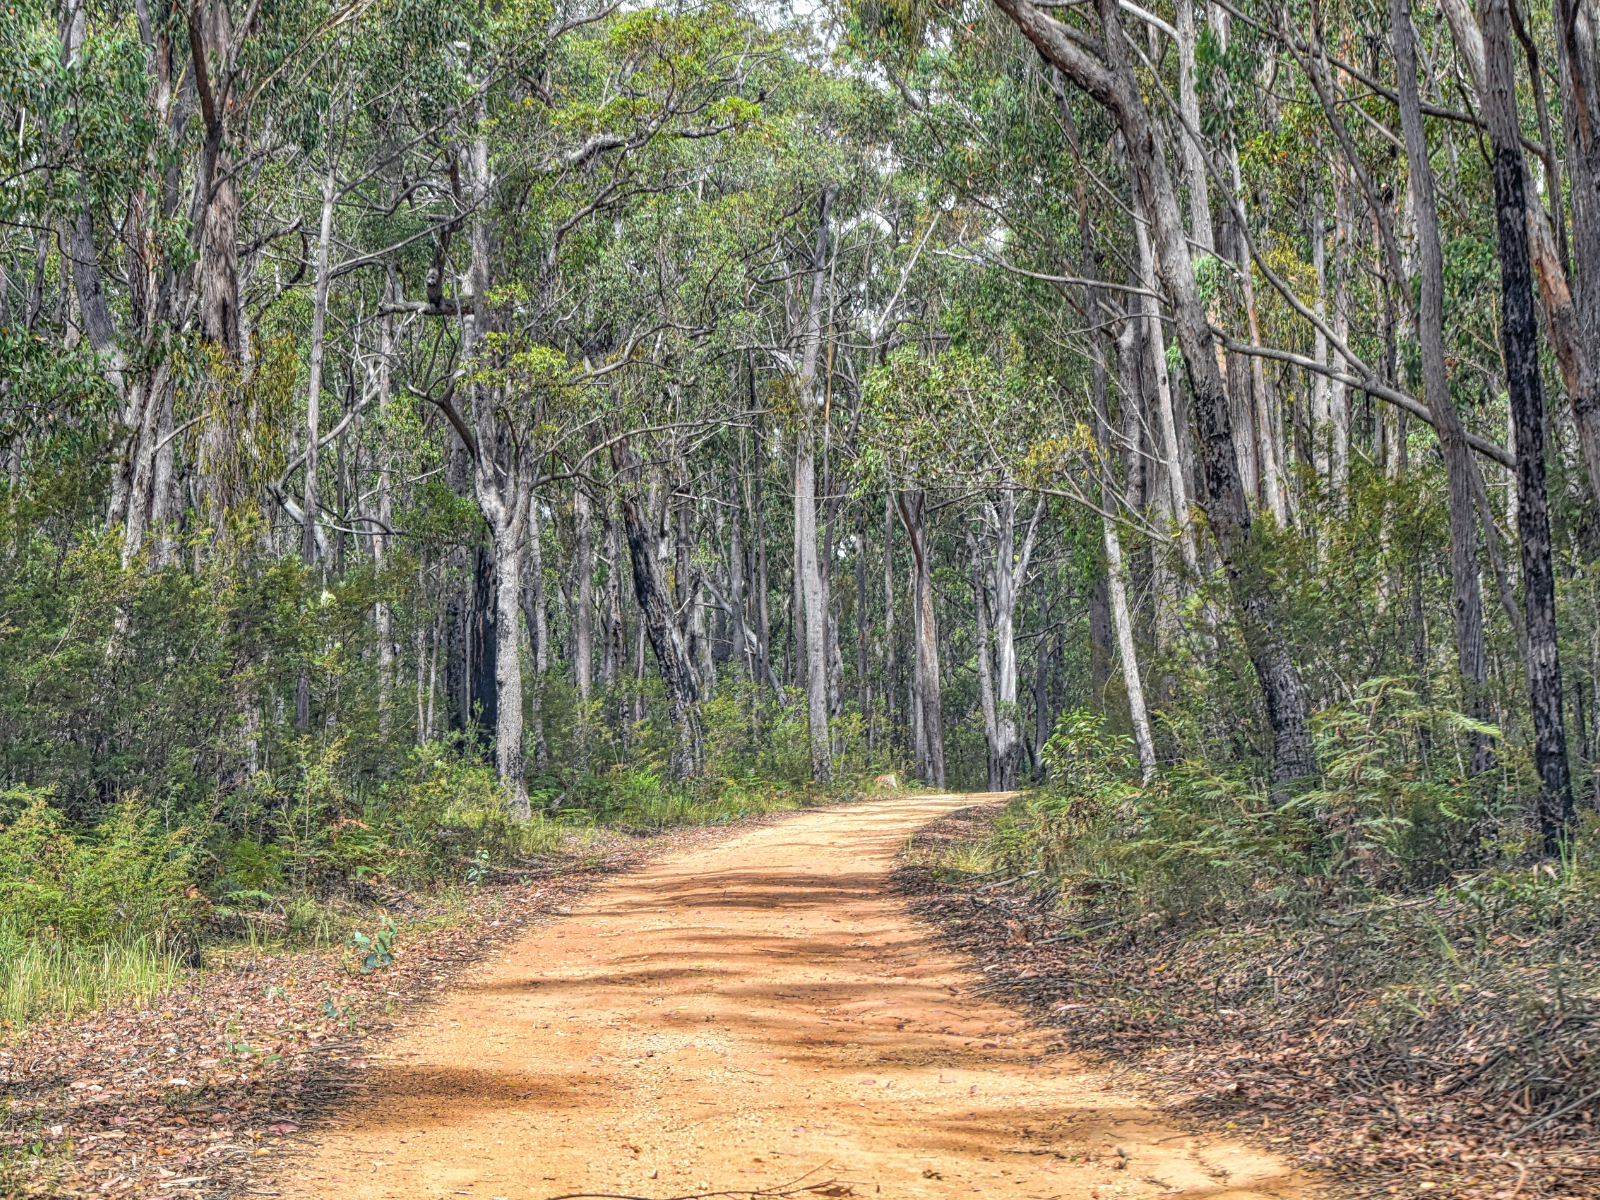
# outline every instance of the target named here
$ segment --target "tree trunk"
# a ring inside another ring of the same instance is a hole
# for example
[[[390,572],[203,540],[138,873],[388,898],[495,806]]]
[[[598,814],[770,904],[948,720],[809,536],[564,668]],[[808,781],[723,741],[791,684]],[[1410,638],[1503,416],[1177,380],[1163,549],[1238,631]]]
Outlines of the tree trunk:
[[[885,718],[892,732],[894,725],[894,713],[897,696],[896,643],[895,617],[896,601],[893,566],[894,494],[890,491],[885,493],[883,567],[885,617],[884,628],[884,684]]]
[[[1600,367],[1592,339],[1595,332],[1575,306],[1555,234],[1517,141],[1516,158],[1521,175],[1519,190],[1525,203],[1526,248],[1546,318],[1546,325],[1567,392],[1593,494],[1600,500]],[[1591,175],[1587,188],[1581,175],[1592,171],[1595,131],[1591,124],[1588,133],[1568,143],[1568,161],[1573,172],[1574,238],[1580,276],[1587,280],[1584,286],[1600,286],[1593,273],[1600,264],[1600,258],[1590,259],[1589,253],[1600,255],[1600,229],[1596,229],[1594,180]],[[1457,47],[1467,65],[1487,124],[1491,102],[1486,26],[1482,31],[1474,20],[1469,0],[1440,0]],[[1566,92],[1567,57],[1562,39],[1577,37],[1579,13],[1572,0],[1563,0],[1556,6],[1556,30]],[[1592,91],[1581,99],[1564,95],[1563,122],[1582,121],[1586,110],[1600,101]],[[1582,22],[1591,43],[1595,31],[1591,21]],[[1594,319],[1600,323],[1600,297],[1595,297]]]
[[[1148,784],[1156,769],[1154,746],[1145,702],[1127,596],[1120,539],[1112,513],[1116,510],[1112,462],[1113,443],[1108,412],[1104,369],[1092,371],[1095,435],[1099,451],[1099,493],[1103,542],[1107,563],[1107,595],[1119,653],[1123,666],[1130,717],[1144,781]],[[1136,404],[1139,326],[1131,313],[1119,342],[1119,378],[1122,382],[1124,406]]]
[[[1273,735],[1274,779],[1280,796],[1290,782],[1317,774],[1305,691],[1277,621],[1277,599],[1251,539],[1251,518],[1239,475],[1226,389],[1217,366],[1215,341],[1202,303],[1163,150],[1130,65],[1116,0],[1097,0],[1104,34],[1104,59],[1070,37],[1061,25],[1027,0],[995,0],[1052,65],[1057,66],[1115,118],[1123,134],[1137,195],[1146,205],[1154,227],[1154,250],[1172,302],[1178,339],[1190,379],[1196,419],[1202,439],[1206,484],[1206,509],[1249,654],[1263,694]]]
[[[987,751],[987,779],[989,792],[1002,790],[998,781],[999,736],[996,713],[993,670],[989,642],[989,623],[983,555],[977,539],[968,533],[968,542],[972,563],[972,582],[974,602],[976,664]]]
[[[530,465],[522,460],[518,436],[502,436],[493,383],[474,382],[471,389],[474,444],[468,447],[472,459],[474,492],[491,534],[488,551],[479,550],[480,601],[475,605],[478,648],[473,660],[481,734],[492,741],[498,779],[509,817],[522,822],[531,816],[525,773],[524,724],[519,626],[522,613],[522,564],[527,544],[533,489]],[[485,121],[487,83],[482,83],[476,98],[479,132],[470,146],[469,161],[473,214],[469,276],[475,309],[463,340],[462,361],[484,367],[494,347],[486,340],[494,325],[490,286],[491,182]]]
[[[1592,0],[1555,0],[1553,25],[1561,78],[1561,105],[1571,187],[1574,276],[1578,317],[1591,375],[1600,375],[1593,360],[1600,351],[1600,62],[1596,58],[1597,20]],[[1593,489],[1600,496],[1600,482],[1593,477],[1600,462],[1600,414],[1595,411],[1600,399],[1600,389],[1571,394],[1572,407]]]
[[[591,503],[587,494],[580,485],[575,491],[573,502],[576,552],[577,596],[574,618],[575,642],[574,667],[575,683],[581,700],[586,703],[590,697],[593,681],[593,586],[594,564]]]
[[[1502,334],[1509,396],[1516,427],[1518,516],[1525,597],[1528,695],[1535,728],[1535,761],[1541,782],[1536,814],[1547,852],[1558,852],[1575,819],[1565,735],[1557,635],[1551,538],[1545,480],[1543,403],[1524,188],[1525,167],[1520,141],[1507,0],[1482,0],[1485,80],[1483,112],[1493,151],[1493,173],[1501,263],[1503,323]]]
[[[498,590],[492,541],[489,546],[477,546],[470,551],[473,570],[471,591],[465,617],[465,626],[467,672],[465,679],[465,719],[481,748],[492,750],[499,719],[497,680],[498,638]]]
[[[1451,551],[1452,605],[1464,711],[1479,721],[1487,721],[1484,631],[1476,544],[1470,451],[1449,390],[1443,335],[1444,270],[1434,187],[1418,91],[1413,28],[1407,0],[1389,0],[1390,24],[1395,53],[1400,115],[1407,151],[1421,279],[1418,330],[1426,402],[1432,415],[1446,471]],[[1472,734],[1469,770],[1475,775],[1488,768],[1491,761],[1487,738]]]
[[[304,490],[301,557],[309,575],[316,561],[320,507],[319,484],[319,456],[321,379],[325,348],[325,327],[329,288],[329,257],[333,222],[336,178],[331,160],[324,181],[319,238],[316,260],[306,410],[307,443],[304,470]],[[296,719],[298,730],[308,732],[310,719],[310,684],[309,665],[302,664],[297,682]]]
[[[744,663],[747,676],[752,682],[758,679],[756,658],[760,652],[748,630],[745,608],[745,552],[742,539],[742,522],[736,469],[729,466],[728,495],[730,522],[728,560],[728,600],[732,625],[731,634],[737,661]]]
[[[1314,310],[1319,322],[1313,338],[1313,360],[1321,366],[1328,363],[1328,341],[1322,325],[1327,319],[1326,225],[1324,193],[1319,184],[1313,197],[1311,241],[1316,292]],[[1330,382],[1324,374],[1316,373],[1312,376],[1311,421],[1312,447],[1311,459],[1316,477],[1325,485],[1329,482],[1331,413],[1330,400]],[[1324,553],[1326,539],[1322,539]]]
[[[519,599],[534,671],[533,687],[528,706],[532,728],[536,769],[542,772],[548,768],[548,749],[542,715],[543,685],[549,659],[548,653],[549,633],[546,618],[546,604],[542,541],[536,506],[529,502],[525,519],[525,570],[519,571]]]
[[[672,602],[655,553],[655,538],[635,496],[624,496],[620,505],[628,541],[636,599],[640,609],[642,632],[647,635],[670,700],[671,719],[678,738],[671,759],[671,776],[680,782],[699,771],[702,737],[699,725],[698,696],[694,675],[678,625],[674,619]]]
[[[396,352],[392,314],[380,318],[380,351],[376,369],[377,404],[379,429],[377,525],[373,537],[374,567],[381,576],[388,562],[387,552],[393,523],[393,455],[388,445],[392,387],[391,363]],[[394,700],[395,648],[392,607],[387,600],[379,600],[375,606],[375,622],[378,641],[379,739],[387,741],[392,734]],[[386,294],[394,298],[392,281],[386,281]]]
[[[1346,174],[1335,158],[1333,166],[1335,214],[1334,274],[1332,328],[1340,343],[1348,346],[1349,328],[1349,243],[1351,228]],[[1351,403],[1349,386],[1339,381],[1333,385],[1330,401],[1330,440],[1329,485],[1335,515],[1345,516],[1349,473],[1349,450]],[[1342,371],[1349,368],[1341,352],[1334,350],[1333,365]]]
[[[1159,302],[1153,295],[1132,297],[1144,315],[1144,335],[1156,389],[1155,404],[1159,419],[1165,481],[1173,518],[1178,527],[1179,546],[1185,565],[1192,574],[1198,571],[1198,558],[1190,517],[1190,504],[1183,475],[1177,422],[1166,361],[1164,336],[1160,320]],[[1156,285],[1153,257],[1144,224],[1136,219],[1134,223],[1139,260],[1140,286],[1153,293]]]
[[[1203,148],[1186,132],[1181,135],[1186,181],[1188,185],[1192,235],[1196,257],[1213,253],[1215,242],[1208,198],[1208,180]],[[1201,123],[1196,81],[1196,49],[1198,40],[1193,0],[1175,0],[1175,26],[1178,38],[1180,110],[1189,129],[1199,131]]]
[[[817,546],[815,455],[815,422],[823,407],[817,384],[817,368],[821,338],[821,314],[827,277],[830,211],[835,191],[829,186],[822,193],[815,247],[811,262],[811,286],[802,339],[802,360],[798,384],[800,420],[796,443],[794,475],[794,524],[800,600],[803,605],[805,663],[813,778],[824,783],[832,779],[832,749],[829,735],[827,629],[827,613]]]
[[[858,711],[868,731],[869,750],[872,742],[871,688],[868,678],[868,603],[866,561],[868,544],[866,508],[864,504],[858,509],[854,569],[856,589],[855,620],[856,644],[856,676]]]
[[[912,553],[914,576],[913,593],[916,663],[914,725],[918,770],[924,782],[940,788],[945,787],[945,766],[937,621],[933,599],[931,549],[927,525],[926,492],[919,489],[899,492],[898,507]]]
[[[1018,668],[1015,628],[1016,613],[1026,581],[1038,529],[1047,507],[1044,497],[1038,499],[1020,548],[1015,545],[1015,493],[1007,492],[1002,499],[995,577],[994,638],[997,703],[996,721],[995,790],[1010,790],[1016,787],[1022,754],[1022,740],[1018,717]]]
[[[1054,715],[1049,702],[1049,679],[1050,649],[1048,635],[1040,634],[1037,644],[1034,679],[1032,688],[1034,701],[1036,774],[1042,782],[1047,776],[1047,769],[1040,754],[1053,731]]]
[[[622,678],[622,665],[625,653],[625,636],[621,606],[621,585],[622,561],[617,522],[613,520],[608,511],[605,520],[606,555],[608,561],[607,578],[604,592],[605,614],[605,645],[602,655],[601,676],[607,686],[614,688]]]
[[[509,818],[523,823],[531,818],[531,808],[527,789],[522,714],[523,705],[519,629],[521,610],[521,572],[526,535],[515,515],[494,532],[493,547],[496,574],[495,589],[495,672],[497,719],[494,728],[495,769],[504,793]]]

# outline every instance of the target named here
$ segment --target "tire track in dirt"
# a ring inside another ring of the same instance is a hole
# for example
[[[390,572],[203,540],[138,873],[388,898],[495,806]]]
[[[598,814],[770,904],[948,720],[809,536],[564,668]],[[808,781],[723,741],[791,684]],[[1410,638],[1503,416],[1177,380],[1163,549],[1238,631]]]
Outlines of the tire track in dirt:
[[[821,1196],[958,1197],[980,1192],[1033,1200],[1173,1196],[1242,1200],[1299,1197],[1304,1184],[1283,1161],[1242,1143],[1188,1131],[1067,1056],[1042,1052],[1051,1035],[983,997],[963,995],[971,977],[962,963],[908,916],[889,885],[897,851],[918,826],[991,795],[900,797],[806,813],[650,865],[591,892],[574,914],[504,949],[373,1058],[365,1094],[278,1183],[285,1195],[422,1200],[458,1195],[517,1200],[584,1192],[654,1197],[777,1188],[801,1178]]]

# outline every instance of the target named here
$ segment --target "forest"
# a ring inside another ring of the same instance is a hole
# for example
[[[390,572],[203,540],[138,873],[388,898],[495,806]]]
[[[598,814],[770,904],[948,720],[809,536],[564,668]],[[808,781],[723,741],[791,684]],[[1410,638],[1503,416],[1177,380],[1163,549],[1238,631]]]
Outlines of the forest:
[[[1128,941],[1243,923],[1277,947],[1309,930],[1352,951],[1303,984],[1320,1021],[1361,997],[1406,993],[1413,1016],[1374,1015],[1369,1047],[1495,1027],[1493,1123],[1589,1118],[1588,1011],[1600,891],[1600,9],[1585,0],[849,0],[798,7],[730,0],[15,0],[0,13],[0,1008],[11,1023],[75,1007],[90,950],[108,995],[137,994],[239,937],[344,938],[343,901],[478,883],[600,830],[662,830],[891,791],[1016,793],[979,839],[937,860],[940,879],[1017,876],[1074,928]],[[1531,1075],[1512,1051],[1545,1046]]]

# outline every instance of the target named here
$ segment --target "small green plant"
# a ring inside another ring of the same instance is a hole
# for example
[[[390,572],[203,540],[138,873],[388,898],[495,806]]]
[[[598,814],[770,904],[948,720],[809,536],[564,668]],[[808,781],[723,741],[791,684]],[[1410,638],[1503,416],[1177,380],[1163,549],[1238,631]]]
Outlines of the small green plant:
[[[481,884],[492,868],[487,849],[480,847],[475,856],[471,860],[466,875],[468,883],[476,888]]]
[[[112,1004],[148,1005],[177,985],[184,972],[177,952],[148,937],[109,941],[99,945],[79,945],[48,933],[28,937],[13,921],[0,924],[0,1019],[13,1028],[22,1027],[41,1017],[56,1014],[72,1015],[95,1011]]]
[[[351,934],[350,942],[357,954],[363,956],[359,968],[360,973],[367,974],[389,967],[394,963],[398,932],[392,920],[387,918],[381,927],[371,936],[358,930]]]

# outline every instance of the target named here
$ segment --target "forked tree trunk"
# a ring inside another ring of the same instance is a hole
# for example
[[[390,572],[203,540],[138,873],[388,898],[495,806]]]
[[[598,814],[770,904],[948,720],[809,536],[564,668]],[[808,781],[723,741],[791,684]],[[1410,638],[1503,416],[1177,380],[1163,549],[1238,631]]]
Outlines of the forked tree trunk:
[[[699,770],[703,741],[698,712],[698,694],[691,664],[677,622],[673,618],[673,604],[656,555],[652,528],[635,496],[624,496],[620,503],[630,554],[635,595],[640,611],[642,632],[647,636],[670,701],[671,718],[677,739],[671,759],[671,775],[678,780],[689,778]]]

